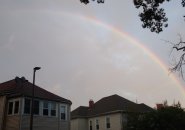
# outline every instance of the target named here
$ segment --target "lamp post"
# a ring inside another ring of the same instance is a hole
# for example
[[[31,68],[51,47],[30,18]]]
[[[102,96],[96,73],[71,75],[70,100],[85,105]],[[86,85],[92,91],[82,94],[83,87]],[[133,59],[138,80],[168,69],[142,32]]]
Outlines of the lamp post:
[[[31,104],[31,109],[30,122],[30,130],[33,130],[33,118],[34,110],[33,112],[34,108],[34,95],[35,81],[35,74],[37,70],[41,69],[41,67],[34,67],[33,70],[33,82],[32,91]]]

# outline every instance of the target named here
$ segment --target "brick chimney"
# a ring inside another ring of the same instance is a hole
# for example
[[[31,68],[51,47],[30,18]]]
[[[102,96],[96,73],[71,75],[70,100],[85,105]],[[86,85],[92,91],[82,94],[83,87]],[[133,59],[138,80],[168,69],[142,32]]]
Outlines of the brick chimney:
[[[94,106],[94,101],[91,99],[89,102],[89,107],[91,110]]]
[[[162,104],[156,104],[156,106],[157,110],[158,110],[164,107],[164,105]]]

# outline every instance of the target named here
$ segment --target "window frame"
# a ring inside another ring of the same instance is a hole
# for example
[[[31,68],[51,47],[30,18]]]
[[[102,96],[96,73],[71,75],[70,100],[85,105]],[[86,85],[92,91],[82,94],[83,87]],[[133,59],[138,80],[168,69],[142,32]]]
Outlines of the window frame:
[[[93,130],[93,125],[91,124],[93,124],[91,119],[90,121],[89,119],[89,130]]]
[[[50,105],[50,110],[49,108],[50,113],[49,111],[51,117],[57,117],[57,103],[55,102],[51,102],[49,103]],[[52,115],[52,111],[55,110],[55,115]],[[55,109],[52,108],[52,105],[54,105]]]
[[[21,106],[20,103],[20,99],[19,98],[17,99],[12,99],[8,101],[8,106],[7,115],[19,115],[20,114],[20,110]],[[15,111],[15,105],[17,101],[18,103],[18,108],[16,114]],[[9,113],[10,107],[10,103],[12,103],[12,108],[11,113]]]
[[[106,125],[105,123],[106,129],[110,129],[111,127],[111,122],[110,117],[106,117],[105,120]],[[106,120],[109,119],[109,122]],[[108,124],[109,124],[109,125],[108,126]]]
[[[31,98],[29,98],[25,97],[23,103],[23,112],[21,112],[25,115],[30,115],[31,113]],[[29,113],[25,113],[25,100],[30,100],[30,102],[29,107],[30,105],[29,109]]]
[[[49,117],[58,117],[58,112],[59,114],[58,109],[59,103],[54,101],[45,100],[37,99],[39,98],[34,98],[34,102],[37,101],[40,103],[38,105],[40,106],[37,106],[37,110],[40,112],[38,113],[37,114],[33,112],[34,116],[38,116]],[[30,97],[25,97],[23,98],[22,109],[22,114],[25,115],[30,115],[31,113],[31,107],[32,101]],[[30,102],[29,104],[30,108],[29,113],[25,113],[25,100],[29,100]],[[50,111],[55,110],[55,115],[52,115],[52,112]],[[44,113],[44,109],[47,110],[47,115],[45,114]],[[43,105],[45,104],[43,103],[47,103],[47,107]],[[53,107],[53,103],[54,105],[56,107]]]
[[[41,103],[43,103],[42,106],[42,116],[48,116],[49,118],[50,114],[49,107],[49,101],[46,101],[46,100]],[[44,115],[44,109],[46,109],[47,109],[48,113],[47,115]],[[44,107],[44,103],[47,103],[47,105],[48,103],[47,108]]]
[[[68,119],[68,115],[67,110],[68,108],[66,104],[60,104],[60,120],[63,121],[67,121]],[[61,107],[64,107],[65,109],[65,119],[61,119],[62,115],[61,117],[61,111],[62,113]]]
[[[95,129],[98,130],[99,130],[99,120],[97,119],[95,119]]]
[[[33,102],[35,103],[35,101],[38,101],[38,106],[39,104],[38,109],[38,114],[35,113],[35,104],[34,105],[33,111],[33,115],[40,115],[41,111],[40,113],[41,101],[37,99],[34,99]],[[30,108],[30,110],[31,110],[31,109]]]
[[[31,114],[32,100],[32,99],[28,97],[24,97],[23,103],[22,114],[25,115],[30,115]],[[37,114],[34,113],[34,107],[33,110],[33,115],[35,116],[39,116],[41,113],[40,106],[41,108],[41,100],[37,99],[34,99],[33,102],[38,101],[39,102],[39,106],[38,109],[39,113]],[[29,100],[29,113],[26,113],[25,108],[26,104],[25,106],[25,101],[28,100]]]

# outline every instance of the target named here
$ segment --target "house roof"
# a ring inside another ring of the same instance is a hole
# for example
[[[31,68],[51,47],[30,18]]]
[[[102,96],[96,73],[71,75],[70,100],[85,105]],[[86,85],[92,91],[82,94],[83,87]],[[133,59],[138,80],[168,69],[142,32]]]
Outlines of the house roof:
[[[33,84],[29,82],[23,77],[21,78],[17,77],[14,79],[0,84],[0,95],[8,95],[6,96],[11,97],[24,96],[31,97],[32,95],[32,90]],[[73,104],[72,103],[71,101],[54,94],[36,85],[35,84],[34,93],[34,97],[37,98],[48,100],[60,102],[69,104]]]
[[[105,114],[116,112],[133,112],[144,113],[154,110],[148,106],[144,104],[137,104],[126,99],[118,95],[110,95],[112,96],[105,97],[101,99],[95,103],[94,104],[92,108],[87,107],[83,106],[81,106],[71,112],[71,115],[72,119],[82,117],[90,117]]]

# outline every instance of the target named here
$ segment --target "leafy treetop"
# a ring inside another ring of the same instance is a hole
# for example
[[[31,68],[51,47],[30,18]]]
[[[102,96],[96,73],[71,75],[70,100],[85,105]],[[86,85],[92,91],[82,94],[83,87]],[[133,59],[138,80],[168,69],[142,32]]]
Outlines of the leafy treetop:
[[[165,2],[168,2],[172,0],[133,0],[133,2],[135,6],[137,9],[141,8],[142,10],[141,14],[140,12],[139,15],[140,19],[142,23],[142,27],[150,29],[151,32],[159,33],[163,31],[163,27],[164,28],[168,27],[168,22],[167,24],[168,18],[167,19],[166,14],[164,8],[161,8],[160,5],[161,5]],[[80,0],[82,3],[87,4],[91,1],[95,1],[98,3],[104,3],[104,0]],[[182,0],[181,3],[182,6],[185,7],[185,0]]]

